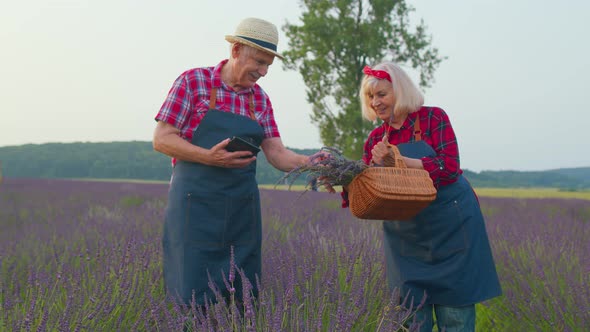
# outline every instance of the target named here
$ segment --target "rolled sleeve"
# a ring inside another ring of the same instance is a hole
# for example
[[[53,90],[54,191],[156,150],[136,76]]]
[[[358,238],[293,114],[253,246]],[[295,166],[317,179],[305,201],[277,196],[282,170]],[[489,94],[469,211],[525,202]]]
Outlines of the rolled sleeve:
[[[266,94],[263,94],[265,100],[263,104],[264,105],[262,115],[258,120],[264,131],[264,137],[268,138],[281,137],[274,117],[274,112],[272,104],[270,100]]]
[[[180,129],[186,126],[186,121],[188,121],[191,109],[190,94],[187,88],[188,86],[185,72],[176,79],[169,92],[164,102],[155,118],[156,121],[162,121],[168,123],[176,128]]]
[[[428,172],[430,177],[433,181],[435,187],[446,184],[450,183],[455,182],[460,173],[458,170],[458,165],[454,158],[437,157],[433,158],[429,157],[425,157],[421,159],[424,169]]]
[[[432,146],[436,153],[436,157],[425,157],[421,158],[423,167],[429,174],[434,183],[435,187],[455,182],[461,173],[460,166],[459,152],[456,137],[447,114],[439,108],[438,111],[432,119]]]

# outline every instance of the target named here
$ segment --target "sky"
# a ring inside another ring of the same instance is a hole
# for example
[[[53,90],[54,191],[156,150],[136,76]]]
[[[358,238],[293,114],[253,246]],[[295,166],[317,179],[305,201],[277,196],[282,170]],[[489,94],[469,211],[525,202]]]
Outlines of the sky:
[[[180,73],[190,68],[215,65],[229,55],[229,47],[223,36],[233,33],[238,23],[245,17],[259,17],[275,23],[279,28],[279,52],[287,48],[288,42],[281,28],[285,23],[298,24],[302,11],[297,0],[204,1],[186,0],[45,0],[12,1],[0,0],[0,146],[62,142],[151,141],[155,123],[154,119],[173,82]],[[590,166],[590,153],[586,152],[590,139],[588,97],[590,70],[590,2],[583,0],[551,1],[541,0],[407,0],[415,9],[411,16],[411,24],[424,20],[433,44],[446,59],[437,69],[431,87],[424,90],[426,104],[443,108],[449,115],[459,143],[462,168],[478,172],[484,170],[511,170],[530,171]],[[292,148],[321,148],[319,129],[310,121],[311,107],[306,100],[306,88],[299,72],[284,70],[277,58],[269,73],[258,82],[271,98],[283,143]],[[415,80],[418,76],[406,67]]]

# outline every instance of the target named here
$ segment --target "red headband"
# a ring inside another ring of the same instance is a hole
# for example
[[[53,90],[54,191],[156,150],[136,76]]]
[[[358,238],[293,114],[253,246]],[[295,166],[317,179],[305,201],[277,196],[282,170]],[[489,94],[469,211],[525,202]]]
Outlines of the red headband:
[[[390,82],[392,82],[392,80],[390,76],[386,71],[380,70],[374,70],[369,67],[370,66],[365,66],[363,69],[363,73],[369,76],[371,76],[375,77],[379,79],[385,79],[389,81]]]

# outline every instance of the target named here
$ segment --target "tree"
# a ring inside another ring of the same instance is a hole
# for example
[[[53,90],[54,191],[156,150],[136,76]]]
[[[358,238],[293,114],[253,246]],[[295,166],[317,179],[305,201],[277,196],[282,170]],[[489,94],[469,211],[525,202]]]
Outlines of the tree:
[[[320,136],[324,144],[340,149],[346,156],[357,159],[361,157],[363,144],[369,132],[376,125],[366,121],[362,121],[358,93],[362,77],[362,68],[366,65],[372,65],[383,60],[388,60],[420,70],[420,86],[427,87],[432,79],[435,69],[444,58],[438,55],[438,49],[431,46],[431,37],[426,34],[426,28],[422,19],[412,32],[409,22],[409,15],[414,9],[406,4],[404,0],[302,0],[301,5],[303,12],[300,18],[302,25],[300,26],[287,22],[282,28],[289,40],[289,49],[283,53],[285,57],[284,66],[288,69],[299,71],[306,85],[307,100],[312,106],[312,121],[320,128]]]

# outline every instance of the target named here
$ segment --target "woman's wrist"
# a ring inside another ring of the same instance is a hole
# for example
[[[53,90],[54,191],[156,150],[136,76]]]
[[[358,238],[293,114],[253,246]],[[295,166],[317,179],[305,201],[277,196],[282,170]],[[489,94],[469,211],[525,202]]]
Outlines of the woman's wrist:
[[[424,169],[423,164],[421,159],[417,159],[413,158],[403,157],[403,159],[405,163],[408,168],[420,169]]]

